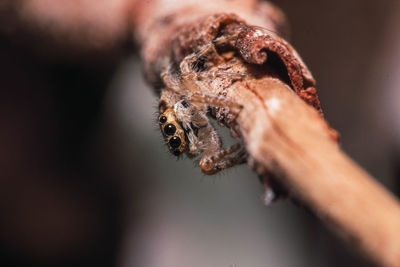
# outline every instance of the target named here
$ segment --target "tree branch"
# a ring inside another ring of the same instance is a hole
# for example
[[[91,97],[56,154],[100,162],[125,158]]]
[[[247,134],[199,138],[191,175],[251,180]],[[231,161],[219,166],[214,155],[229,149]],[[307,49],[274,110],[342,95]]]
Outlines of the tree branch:
[[[162,92],[163,84],[160,78],[160,73],[171,65],[178,66],[183,58],[223,34],[234,36],[235,31],[242,31],[226,47],[207,59],[214,68],[229,61],[223,54],[226,50],[234,51],[234,63],[230,70],[246,71],[247,78],[239,81],[223,79],[195,81],[202,93],[221,95],[232,101],[240,104],[244,107],[237,118],[222,109],[213,109],[216,119],[230,128],[233,135],[242,140],[249,155],[249,163],[262,178],[272,174],[280,185],[289,192],[290,196],[302,202],[350,243],[356,246],[370,258],[381,265],[391,267],[400,266],[400,207],[398,201],[352,161],[338,148],[335,133],[326,123],[320,113],[320,107],[312,76],[294,49],[275,34],[284,25],[281,13],[269,5],[257,9],[258,2],[251,1],[252,8],[245,4],[241,10],[244,20],[232,14],[215,14],[215,11],[232,11],[234,5],[244,4],[246,1],[222,2],[212,8],[206,5],[199,6],[187,2],[178,7],[166,6],[164,1],[155,1],[147,6],[141,6],[140,13],[135,22],[138,42],[142,45],[142,54],[147,77],[158,93]],[[250,26],[254,21],[267,28],[267,31]],[[282,18],[267,20],[264,15]],[[205,86],[206,82],[213,86]]]

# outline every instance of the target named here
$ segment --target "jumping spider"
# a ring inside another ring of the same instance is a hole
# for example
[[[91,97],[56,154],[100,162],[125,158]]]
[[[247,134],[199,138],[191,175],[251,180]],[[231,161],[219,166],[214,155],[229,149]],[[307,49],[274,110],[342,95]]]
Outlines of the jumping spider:
[[[239,104],[231,102],[224,97],[211,94],[203,93],[209,91],[210,82],[215,78],[223,76],[228,78],[232,81],[245,78],[245,74],[232,72],[226,64],[221,67],[217,67],[212,70],[207,70],[205,66],[198,66],[204,64],[204,57],[210,53],[217,53],[214,45],[224,43],[230,39],[223,36],[204,46],[196,53],[191,54],[182,60],[179,67],[178,76],[170,67],[162,73],[162,78],[166,87],[162,91],[159,104],[159,109],[160,115],[158,120],[162,133],[167,141],[168,147],[171,153],[177,156],[185,153],[191,158],[201,154],[199,165],[202,170],[205,174],[213,174],[246,161],[247,157],[244,149],[241,149],[241,145],[237,144],[225,149],[222,146],[221,139],[209,120],[208,115],[210,108],[218,107],[228,110],[228,113],[237,116],[242,108]]]

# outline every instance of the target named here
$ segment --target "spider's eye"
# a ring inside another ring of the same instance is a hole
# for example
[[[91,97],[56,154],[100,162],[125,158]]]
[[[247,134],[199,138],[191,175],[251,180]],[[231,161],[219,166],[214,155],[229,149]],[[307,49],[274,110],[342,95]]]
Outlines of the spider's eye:
[[[170,147],[171,146],[173,148],[177,148],[179,147],[181,143],[181,139],[179,137],[175,136],[173,137],[169,140]]]
[[[161,116],[159,120],[160,124],[165,124],[163,123],[167,122],[167,120],[166,116]]]
[[[175,150],[172,152],[175,156],[178,156],[182,153],[178,150]]]
[[[164,131],[166,135],[174,135],[176,131],[176,127],[172,124],[168,124],[164,127]]]
[[[189,103],[185,100],[184,99],[181,103],[183,107],[188,108],[189,107]]]

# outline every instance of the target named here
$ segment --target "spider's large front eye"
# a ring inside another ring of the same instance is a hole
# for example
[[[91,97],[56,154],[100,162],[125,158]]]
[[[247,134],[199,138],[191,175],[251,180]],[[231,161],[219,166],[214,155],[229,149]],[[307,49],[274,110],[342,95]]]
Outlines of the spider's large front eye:
[[[167,135],[174,135],[176,131],[176,127],[172,124],[169,124],[165,126],[164,129],[164,133]]]
[[[165,124],[163,123],[167,122],[167,117],[165,116],[161,116],[159,120],[160,124]]]
[[[181,144],[181,139],[179,137],[175,136],[173,137],[169,140],[170,147],[171,146],[173,148],[178,148]]]

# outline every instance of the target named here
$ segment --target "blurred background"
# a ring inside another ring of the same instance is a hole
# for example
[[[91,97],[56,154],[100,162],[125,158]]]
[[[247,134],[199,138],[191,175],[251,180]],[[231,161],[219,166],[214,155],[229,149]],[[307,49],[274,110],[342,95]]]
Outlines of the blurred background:
[[[179,267],[344,266],[372,266],[335,236],[311,214],[285,199],[269,207],[262,206],[262,193],[257,176],[244,165],[215,176],[204,176],[190,159],[177,160],[167,150],[156,122],[157,97],[143,79],[138,50],[121,32],[129,27],[123,22],[126,11],[124,0],[106,1],[83,0],[63,1],[39,0],[2,0],[0,4],[0,111],[0,266],[98,266]],[[356,161],[395,194],[400,193],[400,22],[400,3],[394,0],[373,1],[369,0],[303,1],[275,0],[276,4],[284,10],[291,24],[291,40],[315,76],[320,99],[327,119],[341,134],[341,147]]]

